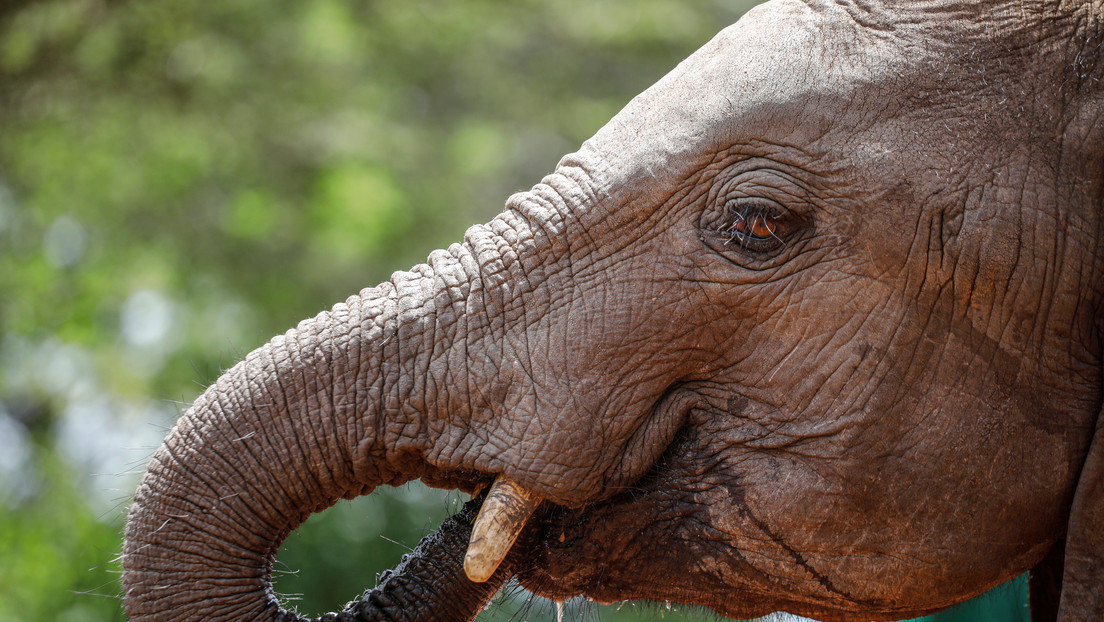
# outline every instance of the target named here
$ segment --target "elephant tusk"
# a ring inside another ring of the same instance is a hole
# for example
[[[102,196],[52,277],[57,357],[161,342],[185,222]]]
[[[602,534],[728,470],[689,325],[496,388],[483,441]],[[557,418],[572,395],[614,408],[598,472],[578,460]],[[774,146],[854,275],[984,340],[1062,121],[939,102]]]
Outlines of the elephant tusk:
[[[511,548],[527,521],[541,501],[538,496],[524,489],[504,475],[499,475],[487,496],[474,523],[464,562],[465,573],[472,582],[483,582],[491,577]]]

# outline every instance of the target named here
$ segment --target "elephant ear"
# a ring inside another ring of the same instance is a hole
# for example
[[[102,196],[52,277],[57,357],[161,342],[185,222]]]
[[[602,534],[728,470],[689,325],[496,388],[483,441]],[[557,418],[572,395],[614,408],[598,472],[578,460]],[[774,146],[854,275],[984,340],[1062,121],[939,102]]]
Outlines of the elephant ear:
[[[1104,620],[1104,412],[1097,415],[1095,432],[1076,489],[1069,517],[1058,620],[1068,622],[1079,620]]]

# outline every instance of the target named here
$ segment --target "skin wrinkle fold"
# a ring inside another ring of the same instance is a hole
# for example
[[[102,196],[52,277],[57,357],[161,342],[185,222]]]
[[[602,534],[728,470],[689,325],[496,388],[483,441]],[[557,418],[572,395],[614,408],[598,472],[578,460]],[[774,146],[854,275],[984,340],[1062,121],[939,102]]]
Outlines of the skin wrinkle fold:
[[[294,426],[286,427],[278,419],[269,423],[275,428],[279,428],[279,433],[273,436],[286,453],[290,453],[293,444],[299,453],[306,452],[306,447],[302,443]],[[275,392],[279,394],[279,399],[282,403],[284,412],[293,412],[286,389],[276,382],[270,383],[265,383],[261,380],[268,374],[262,373],[256,375],[256,379],[252,383],[252,391],[262,388],[271,399],[274,405],[277,401],[273,388],[275,384]],[[280,349],[285,345],[288,338],[285,336],[276,342],[271,350],[267,352],[273,373],[281,367],[281,360],[277,358],[276,350]],[[246,446],[245,451],[256,461],[260,461],[264,458],[255,454],[251,447]],[[301,474],[295,473],[301,486],[297,489],[308,489],[308,485]],[[276,486],[280,486],[283,494],[288,495],[292,494],[289,489],[282,487],[279,477]],[[316,485],[321,485],[321,481],[312,473],[307,473],[306,476],[312,478]],[[256,481],[254,478],[247,479],[240,473],[241,481]],[[242,365],[251,366],[249,356]],[[228,419],[228,425],[233,426],[233,421]],[[257,425],[256,428],[263,429],[265,425]]]
[[[269,423],[271,427],[279,433],[275,436],[283,441],[289,438],[298,451],[303,451],[303,446],[295,429],[284,426],[278,418],[277,420]],[[241,483],[261,481],[262,474],[258,472],[253,472],[248,475],[237,470],[237,465],[228,464],[229,468],[236,472]],[[247,443],[238,442],[243,445],[241,449],[259,464],[263,464],[264,456],[259,456],[255,454],[252,447]],[[268,385],[258,382],[251,388],[259,393],[258,389],[262,389],[272,400],[272,404],[276,403],[275,396]],[[292,488],[284,488],[282,479],[276,477],[275,485],[280,487],[284,495],[290,495]],[[309,488],[303,479],[303,474],[295,473],[294,477],[299,480],[299,487],[295,488],[300,490]],[[246,437],[236,428],[234,421],[228,421],[228,425],[240,439]],[[266,427],[259,421],[253,424],[249,434],[255,434],[257,430]],[[248,405],[239,404],[238,409],[242,412],[247,412]],[[285,394],[281,389],[280,394],[287,408]],[[274,513],[279,511],[270,505],[269,510]],[[284,444],[283,448],[288,452],[291,446]],[[232,412],[236,409],[223,409],[223,412]],[[316,486],[321,484],[315,479]],[[267,504],[267,499],[260,502]],[[278,364],[274,360],[273,367]]]
[[[284,396],[287,405],[285,412],[296,412],[291,404],[300,402],[306,396],[302,395],[310,384],[308,380],[309,368],[299,363],[309,363],[310,359],[306,361],[291,360],[289,366],[299,371],[297,382],[289,380],[288,386],[278,384],[279,390]],[[290,432],[290,437],[299,448],[300,455],[308,455],[308,448],[301,443],[294,428]],[[285,341],[281,346],[291,341],[291,346],[283,353],[290,359],[291,347],[299,347],[300,343],[293,334],[286,334]],[[283,494],[295,496],[295,492],[283,486],[278,477],[276,487],[282,489]],[[324,481],[322,477],[312,470],[309,475],[316,480],[318,486],[322,486]],[[311,323],[302,322],[297,326],[296,331],[312,327]],[[282,362],[276,359],[276,354],[272,353],[274,367],[279,368]],[[251,457],[258,458],[250,452]],[[283,438],[283,434],[276,437]]]
[[[356,416],[355,408],[348,405],[346,401],[346,395],[355,394],[355,374],[351,375],[349,370],[332,365],[329,371],[329,385],[333,388],[329,402],[331,410],[330,416],[323,418],[332,425],[332,433],[335,450],[329,455],[338,454],[333,458],[341,463],[331,470],[337,473],[355,474],[355,464],[348,448],[355,446],[354,439],[347,437],[348,424],[343,422],[355,420]],[[355,360],[349,348],[347,335],[341,334],[331,334],[332,329],[327,326],[321,340],[336,344],[337,351],[344,351],[349,353],[350,360]],[[339,319],[341,324],[351,326],[355,324],[349,317],[349,308],[347,304],[340,313],[333,313]],[[351,384],[346,378],[352,378]]]
[[[206,514],[215,514],[213,509],[195,505],[185,513],[174,512],[168,515],[162,527],[166,526],[169,522],[183,522],[198,527],[203,524],[194,520],[196,516],[202,516]],[[213,538],[220,541],[230,550],[241,547],[239,544],[216,534]],[[231,530],[242,525],[235,522],[224,520],[225,526]],[[171,501],[184,502],[189,499],[185,495],[170,497]],[[242,529],[238,532],[247,538],[252,533],[246,529]],[[174,456],[170,451],[168,455],[173,456],[176,461],[184,467],[185,462]],[[218,495],[217,491],[211,488],[212,495]],[[194,555],[198,554],[194,551],[190,552]]]
[[[190,471],[187,467],[188,462],[184,460],[178,455],[174,455],[171,448],[167,448],[170,456],[174,457],[178,464],[177,468],[184,469],[192,479],[204,483],[214,499],[225,500],[227,492],[225,489],[218,489],[212,485],[198,471]],[[228,472],[237,476],[237,482],[246,482],[255,481],[239,470],[238,465],[228,460],[223,460],[220,465],[223,473]],[[252,531],[243,524],[236,524],[237,530],[245,537],[252,536]],[[220,508],[216,505],[212,507],[201,506],[197,508],[200,514],[215,512]],[[256,508],[250,507],[249,512],[253,513],[254,517],[259,520],[263,519],[262,515],[258,513]],[[266,509],[264,501],[261,501],[262,510],[266,510],[270,512],[275,512],[275,508],[269,504]],[[224,437],[223,444],[227,444]]]
[[[317,335],[312,345],[306,347],[300,346],[303,351],[309,351],[311,356],[308,362],[300,367],[307,369],[314,369],[316,365],[309,361],[319,361],[319,369],[305,384],[308,388],[306,395],[307,409],[314,415],[312,428],[317,429],[326,449],[322,453],[319,468],[316,473],[321,482],[320,488],[329,489],[340,487],[339,479],[336,473],[340,472],[332,462],[335,444],[337,440],[335,429],[330,425],[337,414],[333,407],[333,394],[337,388],[332,381],[335,368],[320,351],[321,343],[329,343],[324,326],[321,331],[312,331],[312,336]],[[312,391],[308,389],[312,384],[330,388],[329,392],[323,388]],[[337,321],[337,314],[330,313],[326,323]],[[329,378],[330,382],[322,382],[322,378]],[[317,502],[314,498],[311,505]]]
[[[286,404],[284,412],[296,412],[296,408],[291,404],[303,402],[312,416],[312,428],[322,428],[321,436],[326,434],[317,415],[321,410],[320,405],[311,406],[312,395],[307,390],[313,385],[317,386],[307,374],[314,359],[325,360],[320,356],[313,356],[315,352],[311,352],[312,356],[304,361],[295,361],[290,353],[290,348],[286,353],[291,365],[302,370],[301,383],[294,393],[289,393],[287,387],[279,386],[280,393],[285,396]],[[288,455],[292,455],[295,450],[301,455],[307,455],[310,445],[301,436],[297,427],[293,425],[286,418],[278,417],[269,423],[282,429],[276,436],[281,439],[291,439],[286,446]],[[306,490],[325,489],[334,484],[332,473],[324,473],[311,469],[308,474],[316,483],[313,487],[301,480],[301,488],[287,487],[285,478],[275,478],[275,486],[282,490],[283,495],[290,497],[296,496],[296,490]],[[304,346],[313,347],[313,340],[301,340],[295,335],[289,335],[287,341],[298,350]],[[256,456],[251,447],[246,450],[255,461],[263,460],[263,456]],[[318,501],[312,497],[307,505],[308,511],[312,511]],[[233,420],[228,418],[228,425],[233,427]],[[281,363],[273,357],[275,367]],[[308,325],[313,333],[314,323]],[[307,328],[301,324],[300,330]],[[312,341],[304,345],[302,341]],[[256,478],[244,481],[257,481]]]
[[[235,464],[226,460],[225,465],[226,471],[237,475],[241,489],[235,489],[231,488],[218,490],[213,487],[210,488],[213,498],[218,502],[223,502],[232,497],[247,493],[253,493],[254,489],[248,482],[265,481],[261,477],[255,474],[248,474],[241,472]],[[263,497],[256,502],[261,513],[253,512],[255,518],[257,522],[263,521],[265,511],[270,515],[279,514],[280,510],[266,502]],[[244,539],[252,535],[252,531],[244,521],[234,526]],[[219,506],[217,504],[211,508],[200,508],[200,514],[217,511]],[[256,495],[249,494],[250,498]],[[275,480],[272,485],[277,485]]]

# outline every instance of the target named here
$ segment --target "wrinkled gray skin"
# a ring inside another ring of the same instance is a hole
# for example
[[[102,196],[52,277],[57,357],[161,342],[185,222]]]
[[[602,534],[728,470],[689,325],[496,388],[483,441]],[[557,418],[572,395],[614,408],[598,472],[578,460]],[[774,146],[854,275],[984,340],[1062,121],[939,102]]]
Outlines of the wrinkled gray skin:
[[[1059,560],[1039,572],[1061,582],[1060,620],[1104,620],[1104,435],[1100,428],[1104,283],[1104,5],[1101,1],[851,2],[775,0],[752,11],[640,96],[533,189],[510,198],[503,213],[428,261],[305,322],[246,357],[198,398],[153,458],[130,511],[124,562],[127,610],[133,619],[269,620],[280,610],[267,581],[277,545],[301,520],[343,498],[414,479],[467,490],[505,473],[549,502],[516,566],[525,585],[555,598],[584,592],[597,600],[648,598],[700,603],[732,617],[782,609],[827,620],[899,619],[939,610],[1033,568],[1056,544]]]

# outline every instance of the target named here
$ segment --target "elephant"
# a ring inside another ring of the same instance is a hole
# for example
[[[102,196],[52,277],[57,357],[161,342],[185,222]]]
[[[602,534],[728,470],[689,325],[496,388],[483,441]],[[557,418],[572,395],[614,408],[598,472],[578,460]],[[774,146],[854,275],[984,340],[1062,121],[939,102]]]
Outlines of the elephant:
[[[772,0],[752,10],[638,96],[535,186],[508,198],[503,211],[427,261],[346,299],[250,353],[197,397],[153,456],[130,506],[122,558],[125,607],[132,620],[288,620],[268,581],[277,547],[293,528],[338,500],[419,478],[431,486],[487,495],[468,536],[427,544],[426,555],[463,559],[434,571],[405,566],[392,576],[423,597],[404,600],[407,619],[471,618],[506,573],[531,591],[558,600],[582,594],[601,603],[635,598],[698,604],[730,617],[753,617],[780,610],[828,621],[904,619],[942,610],[1029,570],[1035,619],[1104,620],[1104,3],[1100,0]],[[485,586],[460,615],[441,604],[472,585]]]

